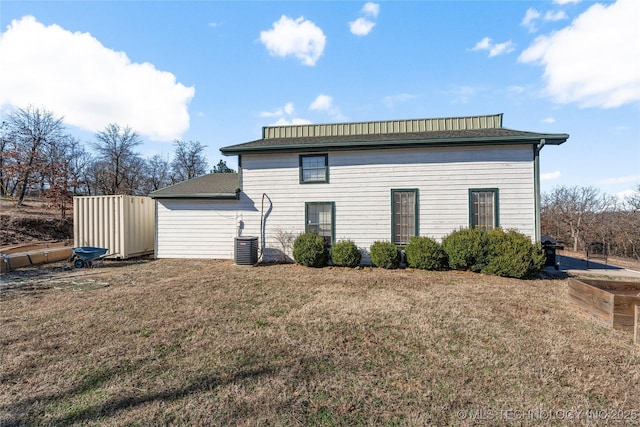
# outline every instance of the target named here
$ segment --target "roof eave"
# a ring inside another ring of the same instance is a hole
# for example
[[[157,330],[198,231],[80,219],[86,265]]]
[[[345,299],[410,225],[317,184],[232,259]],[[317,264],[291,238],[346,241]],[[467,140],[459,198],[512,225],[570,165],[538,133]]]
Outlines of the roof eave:
[[[223,155],[260,154],[279,152],[339,151],[356,150],[390,149],[397,148],[411,148],[416,146],[431,147],[462,146],[487,145],[530,144],[539,143],[541,139],[545,139],[545,143],[549,145],[559,145],[563,143],[569,138],[569,134],[536,134],[529,136],[501,136],[469,138],[440,138],[405,140],[407,139],[372,141],[352,142],[347,145],[343,142],[321,142],[310,144],[290,144],[249,147],[232,146],[220,148]]]
[[[152,193],[148,196],[154,199],[200,199],[223,200],[239,200],[240,189],[233,193],[197,193],[175,194],[154,194]]]

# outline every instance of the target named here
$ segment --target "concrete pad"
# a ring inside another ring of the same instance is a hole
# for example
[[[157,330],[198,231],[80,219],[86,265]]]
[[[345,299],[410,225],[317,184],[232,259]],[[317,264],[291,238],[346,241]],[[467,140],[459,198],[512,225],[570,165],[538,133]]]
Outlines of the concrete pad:
[[[566,274],[576,276],[583,276],[587,275],[616,277],[627,278],[634,278],[640,280],[640,271],[625,268],[607,263],[597,262],[590,260],[588,262],[584,259],[567,256],[558,256],[559,266],[559,270],[556,270],[552,267],[546,267],[544,271],[548,274],[553,275],[557,275]]]

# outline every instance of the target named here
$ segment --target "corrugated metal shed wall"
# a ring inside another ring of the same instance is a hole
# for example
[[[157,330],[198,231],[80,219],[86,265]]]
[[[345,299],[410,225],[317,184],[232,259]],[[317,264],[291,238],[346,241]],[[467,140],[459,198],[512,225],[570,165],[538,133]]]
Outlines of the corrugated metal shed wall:
[[[74,197],[74,246],[91,246],[108,248],[107,254],[112,257],[125,258],[154,253],[155,225],[155,206],[152,198],[139,196],[116,195],[114,196],[88,196]]]
[[[453,130],[502,128],[502,114],[482,116],[402,120],[380,121],[356,123],[294,125],[263,127],[263,139],[323,136],[364,135],[373,134],[396,134],[418,132]]]

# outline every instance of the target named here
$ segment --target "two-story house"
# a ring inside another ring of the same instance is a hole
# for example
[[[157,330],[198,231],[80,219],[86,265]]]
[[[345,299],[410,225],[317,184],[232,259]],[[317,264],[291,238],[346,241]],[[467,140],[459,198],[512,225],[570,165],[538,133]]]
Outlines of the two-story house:
[[[504,128],[501,114],[487,116],[264,127],[262,139],[222,148],[222,154],[238,156],[238,174],[211,174],[156,191],[150,195],[157,200],[156,256],[160,258],[195,257],[232,259],[235,236],[257,236],[264,261],[278,258],[283,248],[280,242],[283,235],[314,231],[324,236],[328,244],[345,239],[353,240],[365,253],[374,241],[385,240],[404,246],[413,235],[429,236],[438,239],[461,227],[471,227],[516,229],[536,240],[540,239],[539,209],[540,179],[539,157],[542,146],[563,144],[569,135],[521,131]]]

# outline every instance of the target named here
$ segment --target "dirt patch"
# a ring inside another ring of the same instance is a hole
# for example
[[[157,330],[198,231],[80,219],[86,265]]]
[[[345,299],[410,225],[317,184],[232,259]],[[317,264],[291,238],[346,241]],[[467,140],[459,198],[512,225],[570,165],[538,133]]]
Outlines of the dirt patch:
[[[0,198],[0,247],[31,242],[57,240],[65,240],[73,238],[73,229],[72,212],[68,213],[66,218],[62,218],[58,210],[48,208],[46,201],[27,199],[23,206],[17,207],[13,199]]]
[[[640,353],[633,344],[631,334],[608,329],[567,304],[567,280],[517,280],[457,272],[389,271],[377,269],[308,268],[292,265],[237,267],[228,262],[207,260],[139,260],[128,262],[113,261],[92,269],[65,270],[63,264],[10,273],[3,279],[8,287],[20,282],[21,287],[2,293],[0,317],[3,362],[0,366],[0,425],[127,425],[131,424],[174,425],[535,425],[564,424],[568,413],[577,424],[601,424],[612,414],[631,424],[640,422]]]

